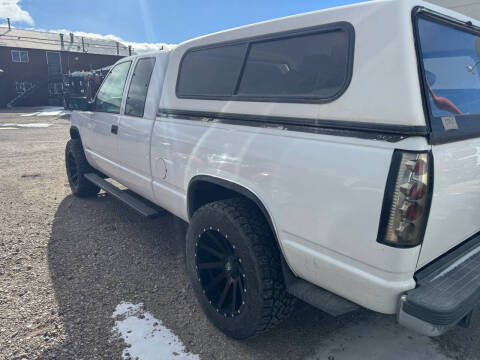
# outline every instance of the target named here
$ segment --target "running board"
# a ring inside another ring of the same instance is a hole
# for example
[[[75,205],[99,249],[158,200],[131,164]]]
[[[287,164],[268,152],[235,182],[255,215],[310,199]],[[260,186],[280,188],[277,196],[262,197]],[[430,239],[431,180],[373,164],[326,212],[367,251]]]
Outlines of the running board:
[[[159,211],[141,200],[136,198],[112,184],[108,182],[95,173],[88,173],[83,175],[87,180],[101,188],[106,192],[130,207],[138,213],[143,216],[149,218],[153,218],[159,215]]]
[[[282,270],[284,277],[287,292],[301,300],[335,317],[341,315],[360,309],[360,306],[313,284],[295,276],[289,268],[284,259],[282,257]]]

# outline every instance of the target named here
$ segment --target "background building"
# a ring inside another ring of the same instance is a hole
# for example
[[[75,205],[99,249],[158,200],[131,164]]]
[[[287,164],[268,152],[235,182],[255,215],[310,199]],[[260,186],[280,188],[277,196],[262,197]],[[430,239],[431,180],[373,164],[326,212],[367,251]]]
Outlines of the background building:
[[[13,106],[62,105],[63,75],[78,71],[86,71],[108,66],[132,52],[131,48],[115,41],[74,36],[73,34],[63,34],[42,32],[5,27],[0,27],[0,107]]]
[[[455,11],[466,15],[473,18],[480,20],[480,0],[427,0],[427,1],[435,4],[441,6],[451,9]]]

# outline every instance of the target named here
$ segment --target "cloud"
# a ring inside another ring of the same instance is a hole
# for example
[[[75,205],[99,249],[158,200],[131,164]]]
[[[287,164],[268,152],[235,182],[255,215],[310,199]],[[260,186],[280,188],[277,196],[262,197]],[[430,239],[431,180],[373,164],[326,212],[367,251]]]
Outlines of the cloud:
[[[61,33],[68,34],[71,32],[76,36],[83,37],[88,37],[98,39],[110,40],[117,41],[127,46],[131,45],[135,53],[139,53],[152,52],[157,51],[162,49],[162,48],[167,50],[175,47],[175,44],[159,43],[135,42],[126,41],[119,37],[115,35],[110,34],[104,35],[93,33],[86,32],[72,31],[63,29],[61,30],[51,30],[51,32]]]
[[[177,45],[173,44],[161,43],[134,42],[126,41],[119,37],[111,34],[105,35],[87,32],[75,31],[64,29],[47,30],[39,29],[32,29],[30,30],[44,31],[56,33],[62,33],[66,35],[72,33],[78,37],[85,37],[97,39],[117,41],[122,44],[126,46],[132,46],[133,52],[138,54],[142,53],[158,51],[162,49],[162,48],[166,50],[174,48]]]
[[[30,25],[34,25],[34,21],[28,12],[22,9],[19,4],[20,0],[0,0],[0,13],[3,18],[10,18],[12,22],[23,22]]]
[[[111,34],[105,35],[93,33],[77,31],[73,31],[65,29],[50,30],[31,28],[26,29],[28,30],[32,30],[48,32],[69,34],[71,31],[75,36],[82,37],[86,37],[98,39],[118,41],[118,42],[127,46],[132,46],[134,53],[154,52],[163,49],[170,49],[177,46],[173,44],[159,43],[135,42],[126,41],[117,36]],[[2,18],[10,18],[12,22],[22,22],[30,25],[34,25],[34,21],[28,12],[22,9],[19,4],[20,0],[0,0],[0,13]],[[4,26],[7,24],[2,22],[0,26]]]

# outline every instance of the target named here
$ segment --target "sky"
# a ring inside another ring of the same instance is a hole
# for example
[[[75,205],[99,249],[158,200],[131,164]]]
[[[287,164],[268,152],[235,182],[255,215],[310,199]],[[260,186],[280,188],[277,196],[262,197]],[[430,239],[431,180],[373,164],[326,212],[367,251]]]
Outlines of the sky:
[[[0,24],[5,24],[5,18],[10,17],[14,26],[20,28],[73,32],[83,36],[107,37],[132,45],[138,50],[151,44],[175,44],[194,37],[238,26],[319,9],[358,2],[362,0],[200,0],[61,0],[0,0]]]

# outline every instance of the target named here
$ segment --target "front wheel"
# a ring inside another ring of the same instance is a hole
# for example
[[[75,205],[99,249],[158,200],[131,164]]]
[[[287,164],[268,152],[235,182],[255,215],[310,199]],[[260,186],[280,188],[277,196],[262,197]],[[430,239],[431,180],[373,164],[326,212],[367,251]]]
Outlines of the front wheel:
[[[80,197],[89,197],[96,196],[100,190],[100,188],[88,181],[83,175],[94,171],[87,162],[81,142],[79,139],[70,139],[67,143],[65,151],[66,170],[70,187],[73,194]]]
[[[199,303],[212,323],[229,336],[239,339],[244,339],[266,331],[278,324],[290,315],[294,308],[295,299],[286,291],[281,270],[280,253],[272,233],[263,215],[254,204],[245,199],[235,198],[210,203],[197,210],[193,216],[187,234],[186,258],[187,270]]]

